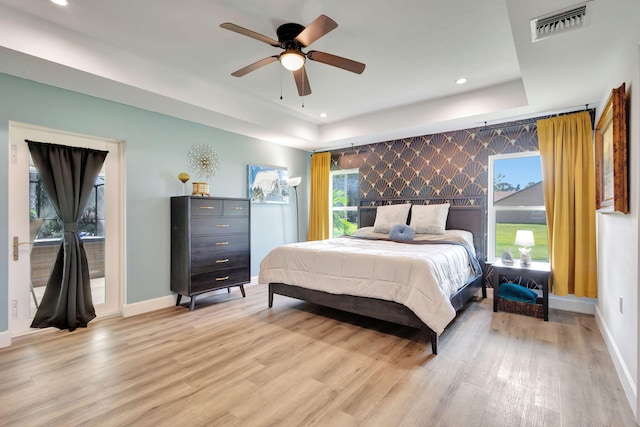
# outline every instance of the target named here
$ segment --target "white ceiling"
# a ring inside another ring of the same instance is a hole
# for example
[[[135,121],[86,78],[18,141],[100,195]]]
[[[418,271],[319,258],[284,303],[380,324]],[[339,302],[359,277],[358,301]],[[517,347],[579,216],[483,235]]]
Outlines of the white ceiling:
[[[351,0],[347,2],[311,0],[179,0],[69,0],[69,6],[61,7],[44,0],[0,0],[0,71],[201,123],[253,137],[306,150],[320,150],[477,126],[596,104],[609,89],[608,69],[640,41],[640,3],[636,0],[594,0],[589,27],[531,43],[529,20],[578,4],[580,0],[451,0]],[[309,60],[306,67],[313,93],[301,99],[297,94],[293,77],[276,62],[238,79],[229,74],[260,59],[279,53],[280,49],[218,27],[228,21],[276,39],[276,27],[289,21],[307,25],[322,13],[332,18],[340,25],[309,47],[366,63],[365,73],[359,75]],[[457,77],[467,77],[467,85],[455,85]]]

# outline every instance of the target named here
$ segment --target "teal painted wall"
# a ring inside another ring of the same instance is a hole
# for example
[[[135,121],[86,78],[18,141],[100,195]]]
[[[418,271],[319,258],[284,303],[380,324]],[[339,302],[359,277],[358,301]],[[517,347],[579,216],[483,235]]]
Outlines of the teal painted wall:
[[[301,235],[306,237],[306,227],[310,153],[270,143],[172,117],[14,77],[0,73],[0,164],[2,172],[0,178],[0,242],[9,242],[7,189],[10,184],[8,173],[8,121],[22,122],[72,132],[125,141],[126,165],[126,273],[127,285],[125,303],[129,304],[169,295],[170,197],[181,194],[181,184],[177,179],[177,173],[188,169],[187,154],[192,147],[199,144],[210,144],[217,152],[221,162],[218,173],[209,181],[211,196],[232,197],[247,197],[247,164],[273,165],[288,168],[290,175],[303,176],[303,183],[298,190],[300,201]],[[272,247],[297,240],[295,225],[295,199],[288,205],[252,205],[251,235],[252,249],[252,275],[258,275],[260,261]],[[8,244],[0,245],[0,332],[8,330]]]

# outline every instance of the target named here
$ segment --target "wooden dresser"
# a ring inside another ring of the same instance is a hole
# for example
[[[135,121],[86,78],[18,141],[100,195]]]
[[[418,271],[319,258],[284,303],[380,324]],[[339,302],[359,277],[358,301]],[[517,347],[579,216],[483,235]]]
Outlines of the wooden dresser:
[[[250,282],[250,199],[188,196],[171,197],[171,290],[179,294],[175,305],[179,305],[183,295],[191,298],[189,310],[194,310],[196,295],[214,290],[239,286],[244,298],[245,294],[243,284]]]

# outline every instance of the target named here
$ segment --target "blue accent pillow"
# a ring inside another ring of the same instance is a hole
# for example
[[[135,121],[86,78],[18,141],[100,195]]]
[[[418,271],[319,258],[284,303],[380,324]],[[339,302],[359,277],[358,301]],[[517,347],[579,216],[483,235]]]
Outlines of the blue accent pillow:
[[[532,290],[520,285],[512,283],[504,283],[499,286],[498,295],[501,298],[527,303],[536,303],[537,297],[538,297],[537,293]]]
[[[397,224],[392,227],[389,233],[389,236],[391,240],[408,241],[413,240],[415,232],[411,227],[405,224]]]

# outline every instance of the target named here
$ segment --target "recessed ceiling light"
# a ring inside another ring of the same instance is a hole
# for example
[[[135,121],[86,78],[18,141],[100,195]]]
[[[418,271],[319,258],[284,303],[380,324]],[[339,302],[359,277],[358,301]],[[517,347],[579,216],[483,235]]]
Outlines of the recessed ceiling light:
[[[462,85],[460,84],[465,84],[467,81],[467,79],[463,77],[458,79],[454,82],[457,84]]]
[[[67,6],[68,4],[67,0],[51,0],[52,3],[62,6]]]
[[[323,112],[321,114],[320,112],[320,116],[321,118],[325,118],[327,117],[327,113]]]

